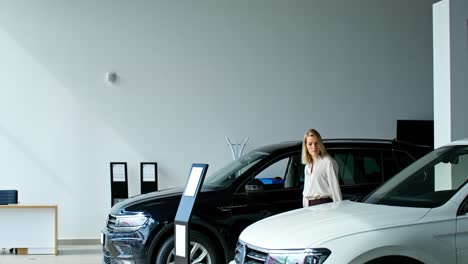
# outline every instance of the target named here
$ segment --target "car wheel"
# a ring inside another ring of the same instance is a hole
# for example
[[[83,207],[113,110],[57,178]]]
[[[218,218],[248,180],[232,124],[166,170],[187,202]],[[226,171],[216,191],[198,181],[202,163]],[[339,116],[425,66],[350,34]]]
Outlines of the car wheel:
[[[403,264],[424,264],[421,262],[408,257],[398,256],[392,256],[390,257],[383,257],[364,263],[367,264],[396,264],[394,263]]]
[[[190,253],[190,259],[192,264],[215,264],[220,263],[212,241],[206,236],[199,232],[191,232]],[[175,264],[174,240],[174,236],[172,234],[162,245],[157,255],[155,264]]]

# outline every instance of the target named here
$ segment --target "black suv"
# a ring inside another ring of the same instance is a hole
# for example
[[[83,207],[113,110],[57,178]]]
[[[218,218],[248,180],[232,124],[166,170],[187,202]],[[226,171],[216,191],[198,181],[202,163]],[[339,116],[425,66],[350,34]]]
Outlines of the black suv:
[[[301,207],[304,178],[304,167],[301,163],[301,141],[270,145],[256,149],[229,164],[206,178],[194,208],[191,223],[191,255],[192,263],[208,263],[215,264],[224,263],[233,258],[236,241],[241,231],[252,223],[269,216]],[[102,230],[104,263],[139,263],[163,264],[174,263],[174,227],[173,223],[183,188],[164,190],[137,196],[127,199],[113,206],[107,220],[107,226]],[[431,147],[419,146],[396,141],[383,140],[340,139],[342,140],[325,140],[325,145],[329,153],[339,164],[339,177],[343,199],[359,200],[408,165],[430,151]]]

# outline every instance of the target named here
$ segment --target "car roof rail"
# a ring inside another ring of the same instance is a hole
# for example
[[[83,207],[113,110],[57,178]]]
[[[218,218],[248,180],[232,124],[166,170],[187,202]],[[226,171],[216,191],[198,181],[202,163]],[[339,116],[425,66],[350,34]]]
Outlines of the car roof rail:
[[[333,138],[331,139],[325,139],[322,141],[327,142],[346,142],[344,143],[351,142],[358,142],[379,143],[392,143],[393,141],[394,140],[386,139],[374,139],[356,138]]]
[[[413,142],[409,141],[401,140],[395,138],[394,140],[393,138],[393,142],[400,144],[402,144],[414,146],[428,148],[432,148],[433,150],[433,146],[422,144],[417,144]]]

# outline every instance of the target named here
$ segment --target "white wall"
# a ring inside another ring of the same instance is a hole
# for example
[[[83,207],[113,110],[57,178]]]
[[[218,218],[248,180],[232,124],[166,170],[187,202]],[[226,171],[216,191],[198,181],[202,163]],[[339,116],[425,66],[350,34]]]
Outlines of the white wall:
[[[129,161],[130,195],[138,193],[139,161],[158,161],[160,188],[183,185],[192,162],[209,162],[211,173],[232,158],[224,137],[242,142],[246,136],[250,137],[246,152],[257,146],[279,141],[299,139],[310,126],[319,129],[325,137],[369,137],[394,138],[396,119],[433,119],[431,0],[417,0],[239,1],[90,1],[15,1],[0,1],[0,167],[1,188],[19,188],[21,203],[53,203],[59,205],[59,238],[97,238],[110,206],[109,161]],[[111,70],[116,71],[120,79],[114,86],[104,83],[104,73]]]

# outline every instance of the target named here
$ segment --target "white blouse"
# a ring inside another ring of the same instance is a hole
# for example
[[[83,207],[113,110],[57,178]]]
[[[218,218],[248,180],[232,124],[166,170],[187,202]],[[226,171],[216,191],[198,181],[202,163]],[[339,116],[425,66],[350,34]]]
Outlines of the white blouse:
[[[308,200],[328,197],[332,198],[334,202],[341,201],[342,197],[338,177],[338,166],[335,160],[331,157],[327,155],[323,157],[317,157],[313,164],[307,164],[305,167],[305,177],[304,184],[303,197]]]

